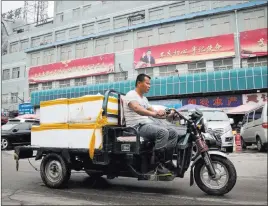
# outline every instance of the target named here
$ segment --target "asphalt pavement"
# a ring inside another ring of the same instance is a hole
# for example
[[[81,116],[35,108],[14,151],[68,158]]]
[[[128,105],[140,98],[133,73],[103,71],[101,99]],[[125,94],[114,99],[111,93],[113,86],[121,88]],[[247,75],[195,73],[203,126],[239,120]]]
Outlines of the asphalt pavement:
[[[124,178],[120,177],[112,180],[108,180],[104,177],[97,181],[92,180],[88,175],[83,172],[73,172],[67,188],[59,190],[47,188],[42,182],[39,171],[36,171],[27,160],[21,160],[18,173],[15,168],[15,162],[13,158],[13,151],[2,151],[2,163],[1,167],[2,173],[2,205],[99,205],[267,205],[267,153],[259,153],[254,149],[250,149],[244,152],[229,154],[229,158],[234,164],[237,170],[238,178],[237,182],[232,191],[222,197],[208,196],[195,185],[189,187],[189,173],[187,173],[183,179],[178,178],[171,182],[155,182],[141,181],[131,178]],[[35,161],[32,158],[30,161],[35,168],[39,169],[40,161]]]

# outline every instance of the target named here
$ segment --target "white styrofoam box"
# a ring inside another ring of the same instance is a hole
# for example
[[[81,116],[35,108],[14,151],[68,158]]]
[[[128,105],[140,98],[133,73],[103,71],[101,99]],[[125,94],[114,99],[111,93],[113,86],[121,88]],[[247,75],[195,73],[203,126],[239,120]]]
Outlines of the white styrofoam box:
[[[61,98],[63,99],[59,99],[53,100],[40,102],[40,123],[43,124],[65,123],[68,123],[68,99],[66,98]]]
[[[68,103],[69,105],[69,123],[92,123],[96,122],[96,120],[102,108],[104,97],[103,95],[88,95],[82,97],[69,99]],[[118,114],[118,102],[117,98],[109,97],[108,106],[108,113],[111,114]],[[107,122],[116,124],[118,123],[118,119],[117,118],[109,117]]]
[[[85,149],[89,149],[91,140],[93,135],[94,129],[91,125],[81,124],[69,124],[68,135],[68,147],[71,148]],[[101,146],[102,148],[103,139],[101,130],[103,130],[99,128],[95,130],[95,149],[100,149]]]
[[[53,148],[57,147],[64,148],[68,148],[68,137],[67,137],[69,133],[68,128],[68,124],[49,124],[51,125],[46,124],[48,125],[33,126],[31,130],[31,145],[33,146],[46,147],[53,147]]]

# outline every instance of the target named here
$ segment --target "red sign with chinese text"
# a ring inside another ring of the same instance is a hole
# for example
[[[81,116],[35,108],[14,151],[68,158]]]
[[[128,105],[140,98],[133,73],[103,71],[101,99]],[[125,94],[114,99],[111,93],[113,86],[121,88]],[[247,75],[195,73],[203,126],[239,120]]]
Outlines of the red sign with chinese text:
[[[265,29],[260,29],[247,31],[243,32],[240,33],[241,57],[243,58],[259,56],[265,56],[268,54],[267,49],[267,28],[263,28]]]
[[[59,62],[51,64],[33,67],[30,68],[29,73],[29,84],[38,83],[59,80],[74,78],[84,77],[97,75],[110,73],[114,71],[114,64],[115,58],[114,54],[106,54],[104,55],[96,56],[79,59],[72,60]]]
[[[136,69],[141,68],[156,66],[167,65],[171,64],[204,60],[222,58],[235,56],[234,39],[234,34],[228,34],[224,35],[212,37],[197,39],[180,42],[165,44],[154,46],[135,49],[134,54],[134,64]]]

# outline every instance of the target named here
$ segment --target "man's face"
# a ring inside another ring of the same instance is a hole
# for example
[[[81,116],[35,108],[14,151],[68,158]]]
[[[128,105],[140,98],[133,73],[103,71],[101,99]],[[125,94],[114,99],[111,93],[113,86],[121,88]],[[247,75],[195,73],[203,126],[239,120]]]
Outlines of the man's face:
[[[150,79],[147,77],[146,76],[143,82],[139,82],[138,85],[139,88],[142,93],[148,93],[150,89]]]
[[[151,51],[147,51],[147,56],[151,56]]]

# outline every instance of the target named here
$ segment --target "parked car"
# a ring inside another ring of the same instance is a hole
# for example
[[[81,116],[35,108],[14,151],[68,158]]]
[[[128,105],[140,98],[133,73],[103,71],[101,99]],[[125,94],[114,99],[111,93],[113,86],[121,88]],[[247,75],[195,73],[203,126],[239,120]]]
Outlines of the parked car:
[[[208,130],[209,130],[213,131],[217,133],[221,136],[222,144],[222,150],[231,153],[233,152],[234,136],[231,125],[235,122],[232,118],[228,118],[227,114],[221,109],[213,108],[199,108],[200,112],[201,110],[203,114],[203,116],[207,121]],[[191,112],[191,110],[183,111],[182,109],[182,112]]]
[[[240,136],[241,134],[241,140],[242,148],[246,150],[246,147],[251,145],[253,144],[257,144],[258,151],[263,151],[268,148],[267,147],[267,136],[268,128],[267,115],[268,117],[267,110],[267,103],[260,105],[258,105],[245,114],[244,118],[241,124],[241,126],[242,124]]]
[[[2,150],[5,150],[10,148],[14,146],[21,145],[30,145],[31,143],[31,129],[32,125],[37,124],[39,123],[31,122],[23,122],[17,121],[19,122],[9,122],[6,124],[2,126],[1,131],[2,129],[1,136],[1,146]]]

